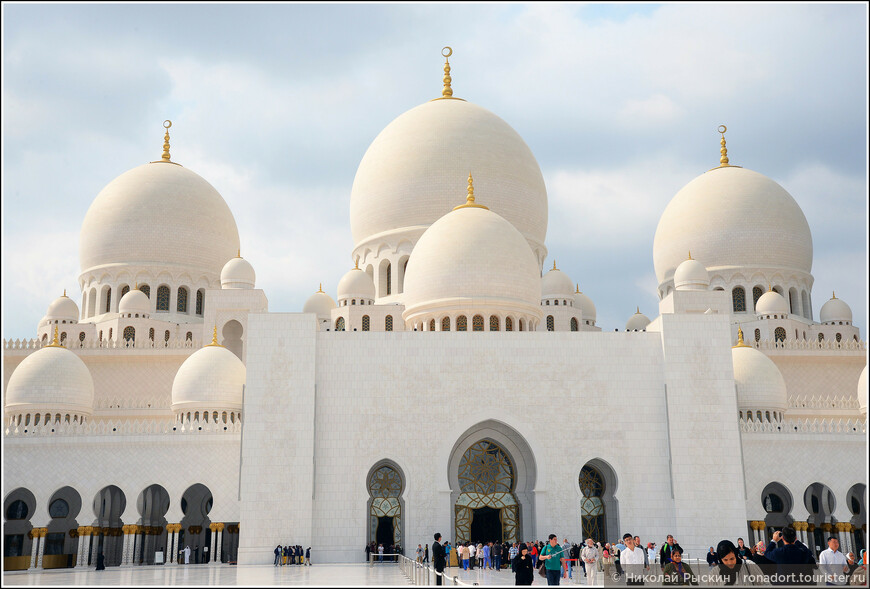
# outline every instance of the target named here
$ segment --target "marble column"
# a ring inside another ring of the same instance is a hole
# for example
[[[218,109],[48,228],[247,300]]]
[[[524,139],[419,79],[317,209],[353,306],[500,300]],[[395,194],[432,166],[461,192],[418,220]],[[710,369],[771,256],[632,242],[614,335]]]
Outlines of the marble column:
[[[131,542],[132,528],[134,526],[128,525],[123,525],[122,530],[124,535],[122,551],[122,559],[121,566],[125,567],[130,565]]]
[[[47,534],[47,528],[39,528],[39,534],[40,538],[39,547],[36,564],[37,569],[42,569],[45,542],[45,538]]]
[[[217,542],[215,554],[216,564],[221,564],[222,558],[222,547],[223,533],[225,525],[224,523],[217,523]]]
[[[87,567],[87,555],[90,543],[91,527],[83,526],[78,529],[80,537],[78,560],[78,567]]]
[[[41,543],[40,540],[41,528],[32,528],[28,534],[32,541],[31,546],[31,562],[28,570],[35,570],[37,567],[38,550]]]
[[[100,544],[100,536],[103,530],[99,527],[94,526],[92,528],[90,552],[89,565],[95,567],[97,563],[97,556]]]
[[[177,553],[175,524],[167,524],[166,529],[168,534],[167,541],[167,555],[165,561],[168,565],[175,562],[175,554]]]

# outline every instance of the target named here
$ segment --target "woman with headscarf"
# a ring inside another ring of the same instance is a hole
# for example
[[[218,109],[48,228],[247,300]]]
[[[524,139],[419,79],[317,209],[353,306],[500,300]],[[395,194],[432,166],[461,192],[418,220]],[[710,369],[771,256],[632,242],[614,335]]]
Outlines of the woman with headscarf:
[[[515,574],[515,585],[532,585],[534,578],[534,565],[530,554],[527,545],[523,543],[519,547],[519,552],[512,562],[512,570]]]
[[[679,546],[675,546],[671,549],[669,557],[671,561],[666,564],[664,568],[664,585],[698,585],[698,580],[693,571],[688,564],[682,562],[682,550]]]
[[[849,584],[853,586],[867,586],[866,561],[866,550],[862,549],[860,552],[860,559],[857,564],[858,565],[852,572],[849,578]]]
[[[742,586],[760,585],[764,584],[764,575],[756,563],[750,560],[744,560],[738,556],[738,548],[729,540],[722,540],[717,546],[716,553],[720,563],[712,571],[711,585]]]

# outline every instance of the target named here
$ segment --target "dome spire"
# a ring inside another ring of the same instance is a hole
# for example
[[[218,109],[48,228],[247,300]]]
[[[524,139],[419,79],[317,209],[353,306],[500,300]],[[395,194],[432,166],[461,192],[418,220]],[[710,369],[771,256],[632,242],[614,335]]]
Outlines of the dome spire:
[[[67,297],[66,290],[65,288],[63,292],[63,297]]]
[[[46,346],[47,347],[62,347],[59,342],[58,337],[58,328],[56,324],[55,326],[53,338],[51,343]]]
[[[579,283],[576,284],[576,289],[575,294],[581,294],[581,291],[579,291]]]
[[[726,167],[730,166],[728,157],[727,152],[726,141],[724,136],[726,131],[727,131],[727,127],[723,124],[718,127],[718,131],[721,135],[721,139],[720,144],[721,145],[720,152],[721,155],[720,160],[720,167]]]
[[[480,208],[488,210],[488,207],[481,205],[475,203],[474,191],[473,182],[473,178],[471,173],[469,173],[468,180],[467,195],[467,199],[465,204],[454,207],[453,211],[454,210],[470,207],[471,208]]]
[[[452,99],[459,100],[463,100],[463,99],[454,97],[452,87],[451,88],[452,79],[450,75],[451,68],[449,62],[449,57],[452,56],[453,51],[451,47],[445,46],[442,50],[442,55],[445,59],[442,95],[434,100]]]
[[[217,338],[217,329],[215,324],[213,331],[213,338],[211,343],[206,346],[207,347],[215,346],[219,347],[223,347],[218,343]]]
[[[241,258],[240,252],[240,248],[238,248],[237,258]]]
[[[320,293],[324,293],[324,291],[322,289],[322,283],[319,283],[319,288],[317,292]]]
[[[832,291],[832,299],[836,299],[837,298],[835,294],[835,291]]]
[[[169,120],[165,120],[163,124],[164,128],[166,129],[164,137],[163,152],[161,159],[166,162],[170,162],[170,147],[169,140],[170,138],[168,129],[172,126],[172,122]]]
[[[636,308],[636,314],[640,314],[639,307],[638,305]]]
[[[358,266],[359,260],[359,258],[355,258],[355,264],[354,269],[359,269],[359,264]]]
[[[742,328],[738,327],[738,341],[736,345],[732,347],[734,348],[745,347],[752,347],[744,343],[744,337],[743,333]]]
[[[552,270],[558,270],[557,268],[555,258],[553,261],[553,266]]]
[[[688,260],[692,260],[693,259],[691,255],[691,251],[689,249],[688,256]]]

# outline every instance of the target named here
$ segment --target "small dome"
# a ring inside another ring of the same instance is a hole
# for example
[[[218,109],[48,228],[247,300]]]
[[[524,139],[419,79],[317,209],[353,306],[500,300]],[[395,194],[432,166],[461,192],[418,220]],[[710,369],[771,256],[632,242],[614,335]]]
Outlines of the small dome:
[[[574,285],[571,279],[563,272],[557,268],[554,261],[553,268],[544,275],[541,279],[541,284],[542,298],[572,298],[574,294]]]
[[[867,382],[868,369],[866,365],[859,378],[857,392],[859,403],[859,409],[862,415],[866,415],[868,406],[868,380]]]
[[[119,302],[119,313],[123,315],[130,314],[138,314],[142,315],[150,313],[150,301],[147,295],[138,289],[132,289],[123,296]]]
[[[256,275],[253,266],[246,260],[240,256],[229,260],[224,266],[220,274],[221,287],[224,289],[253,289],[255,286]]]
[[[756,315],[787,315],[789,312],[789,306],[784,297],[775,291],[769,290],[760,297],[756,304]]]
[[[430,226],[420,238],[409,259],[404,284],[405,322],[411,321],[422,315],[437,315],[450,312],[515,313],[526,318],[540,319],[541,279],[536,258],[523,235],[503,217],[479,205],[466,204],[445,215]],[[469,196],[469,203],[473,203],[473,196]]]
[[[690,256],[687,260],[683,261],[677,268],[674,274],[674,289],[679,290],[696,291],[709,289],[710,283],[709,273],[704,265]]]
[[[629,319],[626,324],[626,331],[643,331],[648,325],[651,322],[650,319],[643,314],[638,309],[636,313],[631,317]]]
[[[241,410],[243,389],[246,379],[246,368],[237,356],[225,347],[215,344],[210,344],[197,351],[186,359],[177,372],[172,385],[172,403],[171,408],[173,412],[213,410]]]
[[[834,296],[823,305],[820,311],[820,323],[830,323],[843,321],[851,323],[853,317],[851,309],[847,303]]]
[[[43,320],[52,321],[56,320],[61,321],[65,320],[69,322],[77,322],[79,315],[79,308],[75,302],[64,294],[56,299],[50,304]]]
[[[594,304],[590,297],[578,290],[574,294],[574,306],[581,309],[583,320],[588,320],[594,323],[596,319],[596,309]]]
[[[353,268],[342,277],[338,284],[337,294],[339,301],[346,299],[354,299],[375,300],[375,288],[372,278],[364,271],[358,268]]]
[[[315,313],[319,319],[328,319],[331,317],[331,310],[337,307],[335,301],[321,289],[308,298],[303,307],[303,313]]]
[[[735,382],[737,386],[737,392],[738,408],[744,408],[773,409],[784,412],[787,408],[787,391],[785,382],[777,366],[766,355],[752,347],[738,345],[732,349],[732,357]]]
[[[7,415],[12,414],[47,412],[90,416],[93,412],[94,388],[93,380],[88,368],[76,354],[58,345],[49,345],[35,352],[24,359],[13,372],[7,385],[5,399],[5,410]]]

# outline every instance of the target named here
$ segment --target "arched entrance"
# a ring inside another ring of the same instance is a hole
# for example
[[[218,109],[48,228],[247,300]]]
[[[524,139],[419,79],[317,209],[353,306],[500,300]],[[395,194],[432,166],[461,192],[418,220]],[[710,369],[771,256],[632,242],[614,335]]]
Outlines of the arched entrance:
[[[495,420],[487,420],[472,427],[460,436],[452,450],[448,464],[448,474],[451,490],[451,502],[454,519],[454,536],[457,541],[519,541],[525,529],[530,532],[535,529],[534,492],[536,477],[536,466],[530,446],[514,428]]]
[[[809,546],[815,556],[816,556],[827,547],[826,537],[831,535],[832,516],[836,509],[836,501],[832,490],[825,484],[817,482],[807,487],[804,493],[804,501],[805,507],[810,514],[807,520],[813,527],[812,531],[808,534]]]
[[[240,322],[236,320],[230,320],[223,326],[222,331],[223,340],[221,344],[235,354],[239,359],[244,361],[243,354],[243,342],[242,338],[244,330]]]
[[[155,564],[155,552],[162,552],[164,556],[164,563],[169,561],[167,541],[168,535],[166,528],[167,522],[165,515],[169,509],[170,501],[168,491],[159,484],[152,484],[141,492],[137,500],[137,508],[141,517],[138,523],[144,531],[143,535],[138,535],[133,554],[133,563],[146,564]]]
[[[90,565],[96,565],[98,554],[103,553],[105,566],[121,566],[123,556],[123,522],[121,517],[126,508],[126,497],[122,490],[113,484],[100,490],[94,498],[93,509],[96,518],[94,523],[95,531],[90,537]]]
[[[207,517],[213,506],[213,499],[211,491],[204,484],[198,483],[189,487],[182,496],[181,507],[184,516],[181,521],[182,529],[179,536],[178,548],[183,549],[188,546],[191,548],[190,564],[206,562],[203,549],[211,544],[211,531],[209,527],[211,520]]]
[[[857,555],[862,550],[866,548],[866,544],[865,539],[867,518],[866,517],[866,507],[864,503],[864,498],[866,494],[866,485],[859,483],[852,486],[847,493],[847,500],[849,509],[852,514],[850,522],[855,528],[854,535],[854,539],[855,543],[853,552]]]
[[[793,502],[791,494],[785,486],[777,482],[771,482],[763,489],[761,498],[763,507],[766,513],[764,521],[766,530],[765,540],[768,542],[772,539],[773,532],[780,530],[792,524],[793,518],[789,515],[793,506]]]
[[[404,534],[404,502],[402,498],[404,487],[404,478],[398,465],[389,460],[382,460],[373,466],[367,477],[367,487],[369,496],[368,507],[369,530],[368,534],[369,542],[374,542],[376,546],[382,544],[386,552],[390,552],[389,547],[402,546]]]
[[[618,537],[619,533],[618,518],[618,503],[615,497],[617,481],[614,471],[607,463],[599,459],[593,459],[586,463],[580,471],[578,481],[580,496],[580,512],[581,518],[582,540],[590,538],[597,542],[606,542],[608,538]]]
[[[3,528],[4,538],[4,571],[19,570],[25,570],[29,568],[32,552],[37,546],[37,540],[31,539],[29,533],[33,527],[30,521],[35,512],[36,500],[32,492],[25,488],[17,488],[9,493],[4,500],[4,524]]]
[[[65,568],[75,566],[78,544],[77,535],[69,533],[79,527],[76,519],[80,512],[82,503],[79,493],[71,487],[65,486],[53,493],[48,504],[48,511],[51,519],[47,527],[43,560],[43,568]]]

